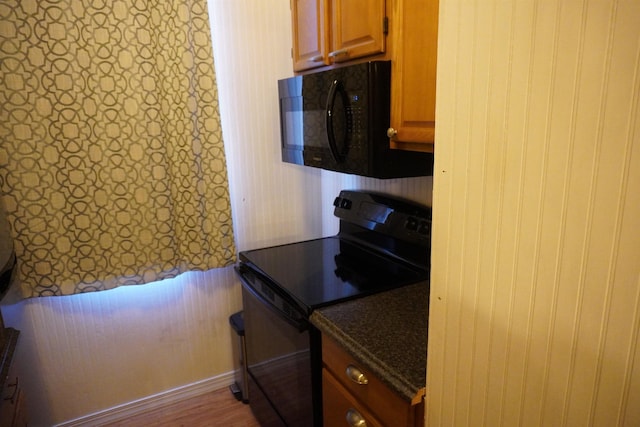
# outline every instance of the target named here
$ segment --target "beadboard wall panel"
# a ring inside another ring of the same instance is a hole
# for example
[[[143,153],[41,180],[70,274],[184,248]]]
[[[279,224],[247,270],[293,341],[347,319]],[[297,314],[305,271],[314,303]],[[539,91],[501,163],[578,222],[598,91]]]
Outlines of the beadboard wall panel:
[[[292,77],[290,9],[288,1],[266,2],[213,0],[210,12],[223,127],[231,179],[232,201],[239,250],[331,235],[337,231],[338,221],[333,215],[333,200],[341,189],[365,189],[393,194],[431,205],[432,177],[383,180],[338,173],[281,162],[277,79]]]
[[[204,272],[185,273],[177,278],[140,286],[128,286],[102,292],[62,297],[37,298],[1,307],[6,323],[20,330],[14,363],[27,399],[29,424],[35,426],[50,426],[106,410],[172,389],[215,377],[232,370],[231,345],[237,345],[237,337],[232,334],[227,317],[241,308],[239,289],[232,268]]]
[[[251,0],[232,1],[228,0],[210,0],[210,13],[223,133],[228,163],[236,238],[239,250],[254,248],[321,236],[321,170],[281,162],[279,112],[277,80],[293,75],[290,52],[291,44],[291,31],[289,1],[285,0],[262,2]]]
[[[640,127],[638,123],[640,97],[640,3],[625,1],[477,1],[441,0],[440,14],[437,125],[438,146],[434,180],[434,225],[427,386],[427,425],[436,426],[640,425],[640,385],[637,342],[640,325]]]

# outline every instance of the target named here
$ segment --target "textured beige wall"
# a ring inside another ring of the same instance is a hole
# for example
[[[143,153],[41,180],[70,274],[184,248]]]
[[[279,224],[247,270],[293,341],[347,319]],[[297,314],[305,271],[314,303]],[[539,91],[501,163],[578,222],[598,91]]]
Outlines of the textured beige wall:
[[[640,354],[637,347],[640,324],[640,62],[640,2],[623,0],[547,1],[483,1],[441,0],[436,143],[436,172],[434,178],[434,226],[427,385],[427,422],[432,426],[640,425]]]

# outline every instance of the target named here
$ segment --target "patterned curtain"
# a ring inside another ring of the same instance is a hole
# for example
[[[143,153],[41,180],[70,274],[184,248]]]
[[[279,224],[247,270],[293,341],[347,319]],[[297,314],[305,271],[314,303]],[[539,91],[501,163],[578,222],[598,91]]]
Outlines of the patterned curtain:
[[[0,195],[8,213],[18,259],[18,285],[24,297],[63,295],[108,289],[121,285],[145,283],[171,277],[190,269],[204,270],[232,264],[235,258],[226,167],[220,123],[206,0],[3,0],[0,4]]]

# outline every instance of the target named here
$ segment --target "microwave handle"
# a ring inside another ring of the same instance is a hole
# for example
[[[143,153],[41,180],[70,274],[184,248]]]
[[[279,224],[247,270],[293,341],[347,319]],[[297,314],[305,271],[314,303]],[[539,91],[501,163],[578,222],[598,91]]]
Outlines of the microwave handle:
[[[337,145],[333,125],[333,114],[334,116],[333,106],[335,105],[336,97],[339,93],[346,113],[348,105],[346,93],[342,85],[338,80],[334,80],[331,85],[327,99],[326,110],[326,129],[330,150],[334,159],[338,164],[344,161],[346,156],[346,152],[348,148],[348,133],[345,134],[345,140],[343,141],[344,153],[340,152]]]

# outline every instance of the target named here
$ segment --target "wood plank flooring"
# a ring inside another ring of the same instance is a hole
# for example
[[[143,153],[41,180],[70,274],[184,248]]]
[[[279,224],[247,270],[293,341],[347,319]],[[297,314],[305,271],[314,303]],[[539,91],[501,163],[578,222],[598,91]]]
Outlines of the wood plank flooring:
[[[180,402],[117,422],[109,424],[103,427],[210,427],[261,427],[254,417],[248,405],[236,400],[227,387],[217,391],[211,392],[198,397]]]

